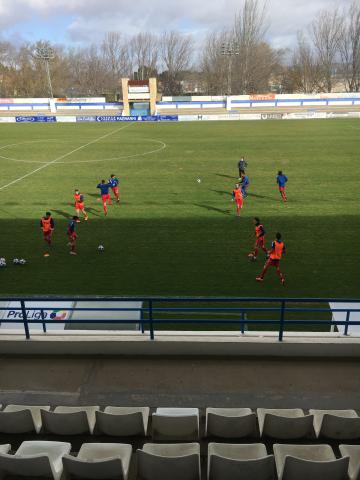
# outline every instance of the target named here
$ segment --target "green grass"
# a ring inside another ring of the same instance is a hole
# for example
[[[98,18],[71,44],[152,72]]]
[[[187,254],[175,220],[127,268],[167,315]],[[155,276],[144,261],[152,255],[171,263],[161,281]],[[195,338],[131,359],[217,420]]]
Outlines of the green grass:
[[[1,294],[144,295],[334,297],[359,297],[360,178],[360,121],[336,120],[134,124],[120,131],[125,126],[112,124],[0,125],[0,156],[27,161],[23,162],[0,158],[0,255],[10,260],[14,257],[25,257],[29,263],[24,267],[9,266],[0,270]],[[263,262],[249,263],[246,256],[254,244],[252,219],[258,215],[266,228],[268,246],[278,230],[282,233],[288,252],[281,265],[288,279],[285,289],[280,285],[274,271],[269,272],[263,285],[255,283],[255,276],[260,273]],[[66,220],[73,214],[72,197],[75,187],[85,194],[90,220],[78,226],[78,257],[70,257],[66,243]],[[230,195],[237,173],[237,161],[242,153],[248,158],[251,186],[240,218],[236,218]],[[121,178],[121,205],[111,205],[107,219],[103,214],[96,185],[103,178],[108,178],[112,172]],[[38,221],[47,209],[52,211],[56,222],[53,250],[49,258],[42,258],[45,250]],[[115,133],[62,159],[6,188],[1,187],[55,159],[110,132]],[[280,168],[288,175],[288,204],[281,203],[274,177]],[[166,148],[145,156],[133,156],[162,147],[153,140],[166,143]],[[100,243],[106,247],[103,255],[97,252]],[[92,163],[79,163],[85,160],[96,160]],[[201,176],[201,185],[195,181]]]

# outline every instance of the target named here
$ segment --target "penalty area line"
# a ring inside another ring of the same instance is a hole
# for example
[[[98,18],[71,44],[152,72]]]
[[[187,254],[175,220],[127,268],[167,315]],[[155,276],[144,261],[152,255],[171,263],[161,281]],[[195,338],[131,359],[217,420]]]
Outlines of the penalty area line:
[[[46,163],[39,167],[16,179],[12,181],[7,184],[0,187],[0,191],[1,191],[10,186],[13,185],[30,176],[65,158],[82,149],[114,134],[124,129],[129,127],[134,124],[132,121],[131,123],[116,129],[89,142],[76,148],[71,151],[64,154],[51,161]]]

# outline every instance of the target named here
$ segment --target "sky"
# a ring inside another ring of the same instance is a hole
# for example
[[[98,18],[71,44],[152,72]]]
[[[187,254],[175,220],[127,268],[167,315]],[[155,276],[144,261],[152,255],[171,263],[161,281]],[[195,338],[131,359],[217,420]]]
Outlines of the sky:
[[[193,34],[195,38],[201,39],[210,31],[219,30],[232,24],[235,13],[241,8],[242,0],[68,0],[0,0],[0,40],[8,40],[19,43],[25,41],[48,40],[53,43],[77,46],[99,41],[107,31],[119,31],[128,36],[146,30],[154,33],[173,29]],[[337,6],[345,9],[353,0],[267,0],[268,24],[267,39],[274,48],[289,48],[295,43],[297,31],[306,27],[321,9]]]

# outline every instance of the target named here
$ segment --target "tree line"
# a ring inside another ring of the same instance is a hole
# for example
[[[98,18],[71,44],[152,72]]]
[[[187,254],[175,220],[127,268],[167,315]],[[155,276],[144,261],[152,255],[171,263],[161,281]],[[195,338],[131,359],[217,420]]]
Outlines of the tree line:
[[[233,24],[221,31],[210,32],[203,40],[175,31],[166,31],[160,34],[145,32],[129,37],[122,32],[108,32],[100,42],[77,48],[61,45],[51,45],[46,41],[17,45],[0,40],[0,97],[45,97],[49,95],[44,61],[34,53],[40,48],[51,47],[53,54],[49,64],[55,97],[106,95],[110,101],[121,96],[120,77],[143,79],[153,76],[158,76],[160,91],[166,95],[180,95],[184,93],[200,93],[211,95],[266,93],[271,90],[283,93],[298,93],[331,92],[335,87],[345,91],[352,92],[360,90],[360,3],[356,0],[345,9],[331,8],[318,12],[313,20],[304,30],[297,32],[297,41],[293,48],[274,49],[267,39],[269,24],[266,5],[260,0],[244,0],[241,8],[234,17]]]

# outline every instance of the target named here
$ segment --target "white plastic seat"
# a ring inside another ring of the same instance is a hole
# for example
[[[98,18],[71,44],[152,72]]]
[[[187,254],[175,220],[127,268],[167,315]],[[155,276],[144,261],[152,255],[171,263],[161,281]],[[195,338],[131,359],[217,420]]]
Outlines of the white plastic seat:
[[[150,411],[149,407],[112,407],[110,406],[105,408],[104,412],[98,411],[95,412],[96,418],[95,432],[98,433],[111,436],[146,436],[147,434],[149,411]]]
[[[41,409],[49,411],[51,406],[38,406],[16,405],[6,405],[4,410],[0,411],[0,432],[10,434],[19,434],[33,432],[40,433],[42,425],[40,410]]]
[[[60,435],[92,434],[95,426],[95,412],[99,410],[99,406],[78,406],[80,407],[57,406],[52,413],[41,409],[41,415],[43,427],[43,430],[48,433]]]
[[[200,480],[200,446],[198,443],[176,444],[152,444],[144,444],[143,449],[137,449],[138,480]]]
[[[208,448],[208,480],[273,480],[275,477],[275,464],[273,455],[267,455],[265,444],[235,444],[209,443]]]
[[[132,445],[113,443],[84,443],[81,447],[77,457],[67,455],[63,457],[64,472],[68,478],[98,479],[111,480],[109,479],[127,480],[132,452]]]
[[[5,454],[9,452],[11,448],[11,445],[9,444],[3,444],[1,445],[0,446],[0,453],[4,453]]]
[[[212,436],[222,438],[234,438],[253,437],[256,433],[256,415],[252,412],[250,408],[206,408],[206,423],[205,436]]]
[[[156,412],[152,416],[152,436],[154,440],[171,441],[189,441],[199,439],[199,408],[157,408]]]
[[[277,439],[298,439],[313,436],[313,416],[304,414],[303,410],[299,409],[269,409],[259,408],[257,411],[260,433],[261,437],[266,436]]]
[[[349,462],[349,457],[336,459],[333,451],[329,445],[298,445],[274,444],[273,448],[275,456],[275,461],[279,480],[346,480]]]
[[[64,442],[32,441],[25,441],[20,446],[15,455],[4,454],[0,453],[0,477],[8,475],[16,477],[39,477],[48,478],[56,480],[60,480],[63,470],[62,457],[70,452],[72,444]]]
[[[339,449],[343,457],[350,457],[348,472],[349,478],[351,480],[360,480],[360,445],[345,445],[341,444],[343,445],[339,445]]]
[[[314,429],[317,437],[323,437],[338,440],[354,440],[360,438],[360,419],[355,410],[316,410],[310,410],[310,412],[314,417]]]

